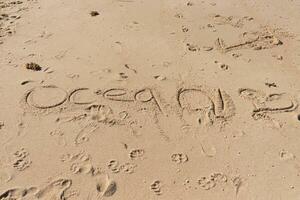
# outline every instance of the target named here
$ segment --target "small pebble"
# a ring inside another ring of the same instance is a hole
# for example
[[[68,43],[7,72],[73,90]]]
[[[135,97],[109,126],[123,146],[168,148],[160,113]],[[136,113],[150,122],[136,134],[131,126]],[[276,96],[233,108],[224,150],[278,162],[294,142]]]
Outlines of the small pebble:
[[[36,71],[41,71],[42,69],[43,68],[39,65],[35,63],[31,62],[32,63],[26,63],[25,65],[26,69]]]
[[[164,76],[158,75],[153,77],[156,78],[154,79],[161,81],[166,80],[166,77]]]
[[[100,15],[99,14],[99,12],[97,11],[91,11],[90,14],[92,17]]]

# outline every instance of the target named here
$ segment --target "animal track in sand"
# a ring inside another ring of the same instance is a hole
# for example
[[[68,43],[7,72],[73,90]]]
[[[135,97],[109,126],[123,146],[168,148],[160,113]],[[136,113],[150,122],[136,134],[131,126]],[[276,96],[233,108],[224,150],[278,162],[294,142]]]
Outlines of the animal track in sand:
[[[63,154],[61,157],[61,161],[64,162],[72,162],[79,161],[83,162],[91,160],[90,159],[90,155],[89,155],[83,151],[78,152],[80,153],[72,154]]]
[[[253,104],[254,108],[253,112],[252,113],[252,117],[257,120],[258,119],[270,119],[270,114],[287,112],[291,112],[297,109],[298,105],[296,99],[290,96],[285,93],[281,93],[265,94],[264,92],[252,89],[246,88],[243,88],[239,89],[239,95],[243,98],[249,101]]]
[[[110,160],[107,166],[108,166],[109,169],[114,173],[119,173],[120,172],[120,168],[119,163],[117,160]]]
[[[217,150],[216,150],[215,146],[211,145],[208,145],[203,143],[199,145],[201,145],[201,150],[203,154],[207,157],[213,157],[217,154]]]
[[[200,50],[200,49],[197,45],[188,43],[186,45],[188,50],[192,52],[195,52]]]
[[[120,163],[116,160],[110,160],[108,164],[107,165],[108,169],[113,173],[118,173],[122,171],[123,172],[127,174],[131,174],[134,173],[135,169],[137,166],[137,165],[132,163],[126,162],[122,164],[118,164]]]
[[[87,111],[87,115],[90,119],[95,121],[100,122],[106,123],[111,121],[113,117],[113,111],[111,107],[110,106],[102,105],[92,104],[94,105],[91,105],[85,109]]]
[[[58,145],[62,146],[66,146],[67,143],[65,137],[64,133],[60,130],[59,129],[55,129],[55,130],[50,132],[50,136],[54,137],[57,144]]]
[[[145,150],[143,149],[134,149],[130,151],[129,156],[132,160],[135,160],[143,157],[145,153]]]
[[[217,14],[214,14],[212,17],[213,20],[215,25],[229,25],[235,28],[241,28],[245,25],[243,24],[248,21],[252,21],[254,19],[251,17],[246,16],[244,17],[240,17],[228,16],[228,17]]]
[[[229,65],[216,61],[214,62],[217,64],[219,68],[225,71],[229,70]]]
[[[133,21],[128,23],[124,26],[124,30],[125,29],[129,31],[139,31],[141,28],[141,24],[140,23],[136,21]]]
[[[137,165],[130,163],[127,162],[121,165],[120,166],[120,170],[124,172],[125,173],[130,174],[134,173],[135,169],[137,166]]]
[[[295,155],[283,149],[283,151],[282,149],[279,153],[280,160],[285,161],[290,160],[294,160],[296,158]]]
[[[213,188],[219,183],[226,183],[227,181],[227,176],[222,173],[212,173],[210,176],[206,177],[201,177],[198,181],[198,183],[202,189],[207,190],[209,190]]]
[[[12,162],[13,167],[20,171],[22,171],[29,167],[30,167],[31,163],[32,163],[29,157],[29,153],[23,148],[17,151],[13,154],[13,164]]]
[[[91,121],[87,120],[84,125],[77,134],[74,142],[77,146],[78,145],[89,141],[89,135],[90,135],[100,128],[101,123],[100,123],[97,121]],[[115,121],[113,120],[110,120],[104,124],[113,125],[115,124]]]
[[[153,193],[157,195],[162,195],[162,191],[161,190],[162,186],[161,181],[157,180],[153,182],[150,186],[151,191],[155,192]]]
[[[72,163],[70,169],[72,173],[77,174],[88,174],[93,173],[93,168],[92,164],[88,163]]]
[[[87,154],[83,151],[80,152],[76,154],[63,154],[61,157],[61,161],[64,162],[69,162],[70,164],[70,171],[74,174],[82,174],[86,175],[91,174],[89,175],[94,176],[100,173],[101,173],[99,168],[95,167],[91,162],[90,159],[90,155]]]
[[[75,112],[73,112],[67,113],[62,116],[57,118],[55,122],[62,123],[73,122],[78,124],[80,127],[79,126],[79,131],[76,132],[76,136],[73,142],[77,145],[81,144],[81,143],[89,141],[89,136],[96,131],[103,125],[109,126],[120,125],[125,125],[124,119],[125,121],[126,116],[120,114],[114,114],[114,112],[110,106],[97,104],[92,104],[87,106],[82,110],[79,110]]]
[[[176,153],[171,155],[171,160],[176,163],[179,164],[184,163],[188,161],[188,156],[186,154],[180,153]]]
[[[238,176],[233,178],[231,179],[233,180],[231,180],[235,190],[235,194],[237,195],[239,191],[241,186],[242,186],[243,182],[242,178]]]

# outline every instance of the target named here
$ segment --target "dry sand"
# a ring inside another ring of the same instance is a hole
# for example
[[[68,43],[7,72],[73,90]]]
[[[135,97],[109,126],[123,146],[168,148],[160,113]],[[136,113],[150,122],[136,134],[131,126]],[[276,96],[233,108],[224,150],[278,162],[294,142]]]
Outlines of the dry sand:
[[[127,0],[19,0],[0,0],[0,189],[0,200],[31,200],[35,199],[54,200],[95,200],[99,199],[134,200],[146,199],[179,200],[300,200],[300,110],[297,105],[300,100],[300,0],[294,0]]]

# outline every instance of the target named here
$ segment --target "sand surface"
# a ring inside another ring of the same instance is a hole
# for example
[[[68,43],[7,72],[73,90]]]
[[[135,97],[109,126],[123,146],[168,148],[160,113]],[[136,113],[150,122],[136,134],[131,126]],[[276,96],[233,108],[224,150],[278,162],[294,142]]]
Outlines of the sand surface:
[[[0,0],[0,200],[98,200],[102,199],[125,200],[235,200],[300,200],[300,194],[300,74],[300,0],[68,0]]]

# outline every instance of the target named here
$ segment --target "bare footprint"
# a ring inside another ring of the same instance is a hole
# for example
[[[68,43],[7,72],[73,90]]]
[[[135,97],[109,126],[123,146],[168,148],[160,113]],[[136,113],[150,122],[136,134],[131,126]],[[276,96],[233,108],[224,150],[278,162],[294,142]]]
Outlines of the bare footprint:
[[[16,200],[23,199],[29,197],[33,199],[34,194],[37,190],[37,188],[35,187],[31,187],[27,189],[16,188],[12,189],[10,189],[1,194],[0,195],[0,200]]]
[[[72,180],[71,179],[63,178],[57,178],[49,183],[37,192],[35,195],[38,199],[45,199],[43,198],[49,199],[62,200],[66,199],[65,196],[66,191],[70,188],[72,184]]]
[[[110,197],[114,195],[116,193],[117,189],[117,183],[109,178],[110,177],[106,176],[105,180],[100,181],[100,179],[96,185],[97,195],[97,196],[101,198],[102,197]]]

